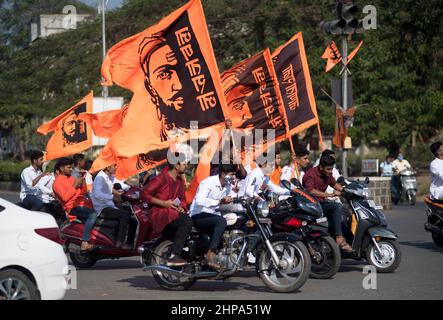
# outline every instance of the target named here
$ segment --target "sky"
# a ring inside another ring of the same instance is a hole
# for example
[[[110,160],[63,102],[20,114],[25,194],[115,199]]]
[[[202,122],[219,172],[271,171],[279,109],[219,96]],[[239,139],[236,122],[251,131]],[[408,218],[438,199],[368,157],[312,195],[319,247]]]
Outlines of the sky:
[[[111,10],[118,7],[122,5],[123,0],[109,0],[108,3],[107,8]],[[97,8],[98,1],[101,1],[99,0],[79,0],[82,2],[92,7]]]

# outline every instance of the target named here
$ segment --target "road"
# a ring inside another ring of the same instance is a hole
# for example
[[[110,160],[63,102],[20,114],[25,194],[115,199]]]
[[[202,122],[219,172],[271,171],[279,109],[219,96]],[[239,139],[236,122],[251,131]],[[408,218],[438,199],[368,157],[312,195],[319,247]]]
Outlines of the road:
[[[397,232],[402,252],[402,263],[395,273],[389,274],[377,274],[377,289],[365,290],[362,285],[365,274],[363,273],[364,263],[352,260],[344,260],[340,272],[331,280],[321,280],[309,279],[299,292],[288,294],[277,294],[268,290],[256,276],[250,272],[241,273],[227,281],[217,281],[199,280],[192,288],[185,292],[171,292],[160,289],[149,272],[143,272],[139,261],[137,257],[127,259],[100,261],[91,270],[77,270],[77,289],[67,291],[65,299],[70,300],[87,299],[158,299],[162,300],[183,299],[203,299],[232,300],[241,299],[262,300],[285,299],[295,300],[308,299],[382,299],[443,299],[443,248],[438,248],[433,244],[430,234],[424,231],[423,226],[425,219],[425,207],[423,202],[418,202],[416,206],[412,207],[404,205],[395,206],[393,210],[386,213],[390,228]],[[17,202],[17,195],[10,193],[0,193],[0,197]]]

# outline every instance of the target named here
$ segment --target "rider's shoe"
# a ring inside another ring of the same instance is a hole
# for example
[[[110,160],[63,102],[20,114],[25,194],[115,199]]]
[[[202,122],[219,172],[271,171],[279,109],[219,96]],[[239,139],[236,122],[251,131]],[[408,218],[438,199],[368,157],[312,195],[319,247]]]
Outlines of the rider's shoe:
[[[169,266],[182,266],[188,264],[188,262],[183,259],[179,256],[174,256],[167,261],[166,265]]]

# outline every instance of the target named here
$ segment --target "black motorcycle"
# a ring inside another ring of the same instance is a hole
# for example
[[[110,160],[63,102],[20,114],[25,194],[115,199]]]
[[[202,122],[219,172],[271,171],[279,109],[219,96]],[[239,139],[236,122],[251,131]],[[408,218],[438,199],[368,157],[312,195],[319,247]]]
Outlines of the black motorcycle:
[[[351,213],[350,219],[348,219],[345,235],[347,241],[352,244],[353,252],[349,254],[344,252],[342,257],[358,259],[366,258],[367,261],[376,268],[378,272],[385,273],[392,272],[397,269],[400,264],[401,258],[401,251],[397,239],[397,235],[392,231],[387,228],[387,222],[381,206],[377,206],[374,201],[369,199],[370,193],[368,186],[369,182],[368,177],[364,182],[356,181],[346,181],[342,176],[336,181],[344,186],[342,193],[342,197],[347,200]]]
[[[286,293],[295,291],[302,287],[309,277],[311,266],[309,254],[305,246],[296,235],[288,233],[281,233],[273,235],[270,228],[271,221],[268,217],[269,209],[266,202],[241,198],[237,198],[233,201],[241,204],[244,210],[223,214],[228,225],[224,232],[222,240],[217,251],[217,262],[221,265],[221,270],[213,270],[207,265],[204,256],[209,247],[210,237],[206,234],[195,229],[191,233],[182,252],[182,257],[190,263],[181,267],[166,267],[167,258],[170,254],[173,241],[166,236],[153,241],[145,243],[139,248],[144,266],[144,270],[151,270],[155,280],[162,288],[170,290],[185,290],[191,287],[197,279],[209,279],[216,280],[229,278],[239,271],[244,270],[248,265],[248,254],[252,253],[256,256],[255,269],[258,276],[268,288],[276,292]]]
[[[288,232],[293,233],[300,237],[307,248],[311,258],[311,278],[324,279],[332,278],[339,270],[341,263],[341,256],[339,248],[336,242],[328,233],[328,225],[327,218],[323,216],[322,208],[318,201],[314,198],[302,187],[297,179],[291,179],[293,186],[287,181],[282,181],[282,185],[291,191],[291,197],[284,200],[275,200],[276,204],[275,209],[271,210],[270,217],[272,220],[272,229],[274,233],[283,232]]]
[[[427,216],[427,222],[424,226],[426,231],[431,232],[434,243],[439,247],[443,247],[443,201],[433,201],[426,196],[425,201],[427,208],[426,212]]]

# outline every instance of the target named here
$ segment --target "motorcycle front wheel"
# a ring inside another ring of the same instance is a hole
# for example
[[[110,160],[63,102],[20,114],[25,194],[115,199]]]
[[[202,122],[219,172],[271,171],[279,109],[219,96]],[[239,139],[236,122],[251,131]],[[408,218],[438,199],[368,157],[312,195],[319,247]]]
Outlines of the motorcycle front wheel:
[[[311,261],[309,253],[305,245],[300,241],[296,241],[285,239],[277,239],[279,238],[270,240],[272,248],[273,248],[280,260],[280,266],[275,266],[271,256],[271,252],[265,246],[260,253],[257,267],[260,278],[268,288],[279,293],[288,293],[296,291],[304,285],[310,275],[311,269]]]
[[[333,277],[338,271],[340,267],[341,263],[341,254],[338,246],[336,242],[332,237],[328,236],[324,236],[316,239],[312,246],[315,252],[319,255],[319,259],[312,257],[311,262],[311,277],[315,279],[328,279]]]
[[[152,270],[153,277],[159,286],[167,290],[176,291],[181,291],[189,289],[195,282],[197,280],[186,277],[183,277],[166,273],[156,270]],[[165,240],[158,245],[153,251],[151,255],[149,264],[154,265],[166,265],[168,257],[170,255],[173,242],[169,240]]]

